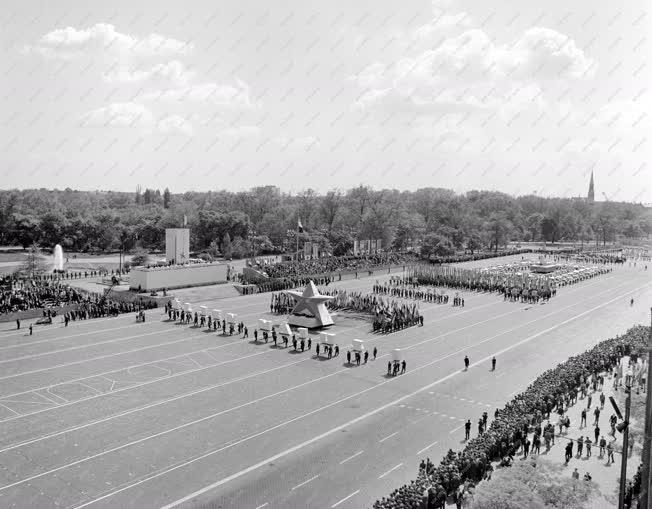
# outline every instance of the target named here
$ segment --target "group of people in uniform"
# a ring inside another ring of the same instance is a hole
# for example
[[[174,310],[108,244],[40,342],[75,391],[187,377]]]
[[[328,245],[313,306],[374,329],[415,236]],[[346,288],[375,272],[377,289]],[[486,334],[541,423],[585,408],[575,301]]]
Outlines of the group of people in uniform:
[[[416,303],[406,303],[373,294],[365,294],[361,292],[352,292],[341,289],[329,291],[325,290],[320,293],[334,297],[325,304],[329,310],[345,310],[368,314],[373,317],[372,328],[373,332],[391,333],[414,325],[423,325],[423,316],[420,312]]]
[[[177,321],[184,324],[191,324],[195,327],[207,328],[216,332],[220,330],[223,335],[233,335],[237,331],[238,334],[244,333],[244,337],[248,337],[248,329],[243,322],[234,323],[232,322],[227,323],[225,319],[220,320],[211,316],[210,314],[206,315],[196,312],[189,311],[174,308],[170,300],[165,306],[165,311],[170,321]]]
[[[291,277],[275,278],[263,281],[257,282],[255,287],[249,288],[245,286],[242,293],[246,290],[246,293],[262,293],[273,292],[293,289],[298,287],[307,285],[309,281],[313,281],[317,285],[322,285],[326,286],[335,281],[335,275],[328,275],[330,276],[312,277]],[[341,280],[341,274],[339,274],[338,280]]]

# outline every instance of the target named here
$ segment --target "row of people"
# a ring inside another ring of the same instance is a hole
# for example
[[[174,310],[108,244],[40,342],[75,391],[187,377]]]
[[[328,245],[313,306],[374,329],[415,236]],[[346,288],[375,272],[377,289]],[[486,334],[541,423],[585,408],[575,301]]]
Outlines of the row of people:
[[[492,461],[502,461],[514,452],[517,445],[521,447],[528,433],[538,427],[557,409],[561,409],[566,396],[580,392],[588,384],[599,383],[601,374],[619,364],[622,357],[645,348],[650,327],[635,326],[622,335],[602,342],[591,349],[568,360],[538,377],[524,392],[517,395],[501,409],[495,412],[494,419],[483,433],[467,441],[464,450],[457,453],[450,451],[440,464],[426,473],[421,471],[415,479],[374,504],[375,509],[419,507],[428,496],[428,488],[432,487],[435,492],[439,489],[448,496],[452,496],[464,483],[477,483],[490,472]]]

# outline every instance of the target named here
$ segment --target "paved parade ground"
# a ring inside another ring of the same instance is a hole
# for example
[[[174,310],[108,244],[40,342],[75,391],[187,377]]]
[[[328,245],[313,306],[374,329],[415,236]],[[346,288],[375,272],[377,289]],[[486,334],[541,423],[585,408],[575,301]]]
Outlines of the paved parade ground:
[[[652,292],[652,270],[625,265],[608,274],[560,289],[550,302],[537,305],[507,302],[497,295],[464,292],[465,307],[420,302],[425,325],[388,335],[371,335],[371,323],[342,314],[333,328],[342,355],[329,360],[314,358],[314,351],[299,353],[254,341],[252,332],[258,318],[269,317],[270,294],[234,297],[201,304],[237,314],[250,329],[250,337],[228,336],[168,321],[161,309],[147,312],[147,322],[136,324],[134,314],[35,328],[33,337],[4,323],[0,332],[0,498],[1,507],[115,507],[314,508],[363,508],[415,477],[420,459],[430,457],[436,465],[448,448],[461,449],[466,419],[475,424],[484,411],[493,413],[543,371],[606,338],[622,333],[635,323],[647,324]],[[378,359],[360,367],[346,365],[346,348],[355,338],[367,340],[368,348],[378,347]],[[385,376],[391,349],[404,348],[408,372],[395,378]],[[373,283],[389,276],[377,275],[330,285],[368,293]],[[472,362],[468,372],[462,371],[465,354]],[[497,371],[490,372],[490,358],[497,356]]]

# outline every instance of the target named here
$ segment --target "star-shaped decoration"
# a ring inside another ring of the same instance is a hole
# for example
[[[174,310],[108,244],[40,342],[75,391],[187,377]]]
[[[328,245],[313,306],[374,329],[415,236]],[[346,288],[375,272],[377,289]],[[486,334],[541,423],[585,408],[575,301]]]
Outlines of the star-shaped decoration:
[[[295,305],[292,311],[292,315],[306,316],[317,319],[321,326],[331,325],[334,323],[330,314],[326,308],[325,303],[334,297],[320,294],[313,281],[310,281],[303,292],[289,290],[285,292],[292,296],[295,302]]]

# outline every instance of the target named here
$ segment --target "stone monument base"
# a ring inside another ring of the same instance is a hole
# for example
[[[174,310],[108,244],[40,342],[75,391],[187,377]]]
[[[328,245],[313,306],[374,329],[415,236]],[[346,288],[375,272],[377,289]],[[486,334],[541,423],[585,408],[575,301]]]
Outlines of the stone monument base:
[[[334,322],[331,315],[329,324],[328,322],[322,323],[318,318],[300,315],[289,315],[287,319],[287,324],[297,327],[303,327],[309,329],[313,329],[330,326],[334,324]]]

